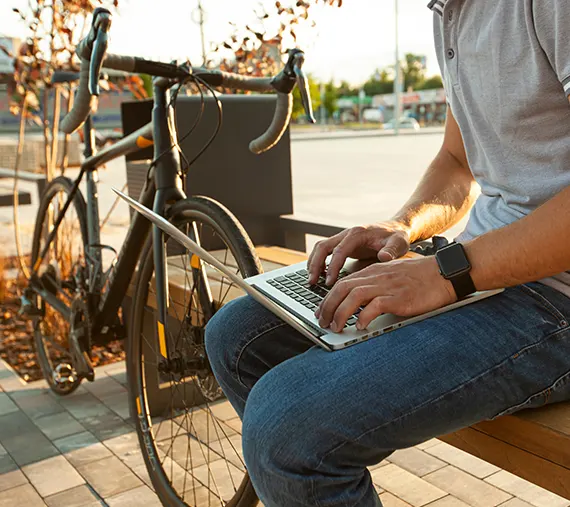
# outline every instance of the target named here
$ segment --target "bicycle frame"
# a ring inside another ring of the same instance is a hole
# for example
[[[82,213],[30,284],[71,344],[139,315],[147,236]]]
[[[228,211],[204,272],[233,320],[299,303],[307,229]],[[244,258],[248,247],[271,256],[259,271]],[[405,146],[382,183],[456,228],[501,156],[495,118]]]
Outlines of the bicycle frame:
[[[87,227],[88,246],[85,255],[89,270],[89,291],[90,305],[94,314],[92,334],[94,344],[104,344],[116,338],[118,311],[123,301],[134,273],[151,225],[141,214],[134,214],[115,265],[107,282],[109,288],[101,295],[103,273],[97,191],[98,175],[97,169],[105,163],[143,148],[150,142],[154,142],[154,165],[138,199],[141,203],[164,216],[169,205],[186,198],[182,185],[179,154],[172,141],[177,138],[174,117],[174,109],[170,102],[170,88],[174,82],[165,78],[159,78],[154,81],[154,104],[151,123],[132,133],[113,145],[94,154],[94,133],[90,116],[84,125],[85,141],[85,157],[80,172],[33,268],[29,287],[69,321],[71,308],[43,287],[38,271],[55,237],[66,212],[79,189],[82,178],[86,177]],[[167,312],[168,288],[166,277],[166,254],[162,231],[153,225],[153,248],[159,329],[159,336],[164,333]],[[205,287],[208,280],[203,280]]]

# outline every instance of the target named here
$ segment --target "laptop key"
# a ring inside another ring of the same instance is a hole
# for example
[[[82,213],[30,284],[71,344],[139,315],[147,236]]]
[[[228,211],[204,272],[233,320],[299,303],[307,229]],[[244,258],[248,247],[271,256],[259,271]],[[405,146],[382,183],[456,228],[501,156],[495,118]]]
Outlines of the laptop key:
[[[281,277],[276,277],[274,280],[281,283],[282,282],[284,282],[288,280],[283,276],[279,276]]]
[[[358,319],[357,317],[351,316],[347,321],[348,326],[355,325]]]
[[[301,276],[308,277],[308,271],[304,269],[297,271],[296,273]]]

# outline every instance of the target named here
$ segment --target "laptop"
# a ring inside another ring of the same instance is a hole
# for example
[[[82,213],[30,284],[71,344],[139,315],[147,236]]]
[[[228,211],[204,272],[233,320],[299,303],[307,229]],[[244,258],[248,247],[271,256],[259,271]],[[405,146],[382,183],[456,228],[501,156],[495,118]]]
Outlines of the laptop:
[[[308,284],[308,274],[306,261],[244,279],[239,276],[162,217],[113,187],[114,192],[124,199],[127,203],[208,265],[217,270],[245,292],[318,346],[328,351],[339,350],[403,327],[498,294],[504,289],[477,292],[463,299],[436,310],[413,317],[402,317],[391,314],[383,314],[372,321],[366,329],[358,330],[355,326],[360,309],[349,318],[343,330],[338,333],[320,327],[314,313],[320,303],[330,289],[325,284],[322,276],[315,285]],[[371,263],[349,259],[340,272],[339,280],[361,269]],[[410,251],[406,256],[410,258],[420,256]]]

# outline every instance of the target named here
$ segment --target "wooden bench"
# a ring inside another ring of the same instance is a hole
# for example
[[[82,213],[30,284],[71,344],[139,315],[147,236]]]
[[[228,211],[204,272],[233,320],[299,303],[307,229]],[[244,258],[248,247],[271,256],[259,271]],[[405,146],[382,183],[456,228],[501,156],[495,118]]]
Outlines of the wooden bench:
[[[565,498],[570,500],[570,403],[558,403],[541,408],[523,411],[491,421],[486,421],[445,436],[437,438],[482,459]],[[257,247],[257,251],[265,271],[307,260],[307,256],[303,253],[278,247]],[[183,267],[174,259],[169,265],[169,282],[172,299],[175,301],[170,310],[172,316],[182,311],[183,306],[177,307],[177,301],[184,301],[184,280],[188,286]],[[220,276],[208,267],[213,295],[219,287]],[[244,294],[237,288],[231,296],[235,297]]]
[[[18,179],[25,181],[30,181],[35,182],[37,186],[38,198],[40,198],[46,186],[46,179],[44,174],[40,174],[21,170],[18,173]],[[13,195],[11,187],[4,189],[0,189],[0,207],[9,206],[13,206]],[[31,196],[29,192],[19,191],[19,198],[18,200],[20,205],[24,205],[31,204]],[[14,178],[16,173],[14,169],[0,168],[0,178]],[[1,191],[5,189],[5,193]]]

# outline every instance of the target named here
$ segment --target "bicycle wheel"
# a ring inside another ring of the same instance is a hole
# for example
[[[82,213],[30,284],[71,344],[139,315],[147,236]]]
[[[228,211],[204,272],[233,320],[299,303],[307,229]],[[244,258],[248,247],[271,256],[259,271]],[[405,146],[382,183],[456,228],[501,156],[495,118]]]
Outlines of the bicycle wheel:
[[[85,250],[87,239],[87,224],[85,203],[81,193],[77,192],[69,207],[44,259],[39,267],[39,279],[45,290],[74,310],[75,328],[89,328],[89,314],[80,296],[86,279]],[[37,359],[50,388],[59,395],[70,394],[78,387],[82,379],[75,371],[73,360],[69,345],[71,323],[42,297],[35,296],[34,339]],[[54,224],[60,215],[73,185],[72,181],[64,177],[56,177],[46,188],[41,198],[35,225],[32,247],[32,265],[34,266],[42,251]]]
[[[225,303],[244,293],[218,273],[199,264],[199,260],[171,239],[166,239],[169,304],[165,335],[168,352],[168,362],[158,362],[160,345],[158,333],[153,279],[154,267],[151,240],[145,247],[134,293],[128,356],[128,373],[131,409],[145,462],[154,487],[163,504],[169,506],[199,506],[254,507],[258,501],[246,471],[241,452],[241,425],[229,402],[221,399],[223,395],[212,373],[205,352],[203,331],[209,315]],[[259,274],[261,266],[247,234],[233,215],[221,205],[208,198],[197,197],[176,203],[173,207],[170,220],[176,227],[198,240],[203,248],[211,252],[222,262],[244,277]],[[207,273],[208,291],[199,275],[202,269]],[[158,384],[162,390],[160,395],[152,394]],[[214,305],[210,305],[209,292],[213,295]]]

